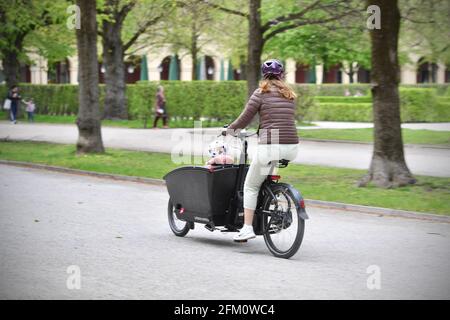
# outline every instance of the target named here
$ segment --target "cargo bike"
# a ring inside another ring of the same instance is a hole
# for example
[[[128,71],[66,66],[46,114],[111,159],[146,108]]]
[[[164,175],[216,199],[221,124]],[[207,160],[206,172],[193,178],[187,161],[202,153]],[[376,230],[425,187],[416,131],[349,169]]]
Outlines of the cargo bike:
[[[239,164],[229,164],[206,167],[202,166],[186,166],[175,169],[164,176],[170,198],[168,204],[168,220],[171,229],[176,236],[184,237],[196,224],[202,224],[210,231],[220,230],[222,232],[238,232],[244,223],[243,196],[244,181],[249,167],[247,163],[248,138],[256,133],[251,134],[243,130],[236,135],[242,148]],[[289,161],[283,159],[275,163],[271,161],[272,169],[260,189],[257,205],[253,221],[254,232],[258,237],[262,235],[269,250],[274,256],[282,258],[290,258],[297,252],[302,242],[307,216],[304,200],[300,192],[288,184],[279,182],[281,176],[272,174],[273,167],[284,168],[288,166]]]

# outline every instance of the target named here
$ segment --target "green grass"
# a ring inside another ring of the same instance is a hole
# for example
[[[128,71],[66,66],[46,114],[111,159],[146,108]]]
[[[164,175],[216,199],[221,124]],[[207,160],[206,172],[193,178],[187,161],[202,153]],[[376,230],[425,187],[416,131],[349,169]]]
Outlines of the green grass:
[[[47,115],[35,114],[34,119],[36,123],[68,124],[75,124],[76,120],[76,116],[70,115]],[[144,128],[144,124],[143,120],[102,120],[102,126],[114,127],[135,128]],[[194,120],[179,120],[171,119],[169,122],[169,126],[172,128],[190,128],[194,127]],[[202,124],[203,127],[222,127],[224,123],[220,123],[212,121],[203,121]],[[147,128],[152,127],[153,123],[153,119],[150,119],[147,123]],[[7,119],[5,112],[0,112],[0,119]],[[26,114],[17,120],[25,122],[27,121]],[[162,122],[161,119],[158,123],[158,127],[162,127]]]
[[[352,141],[373,142],[373,128],[368,128],[366,129],[328,129],[306,130],[300,130],[299,134],[301,138],[319,139],[328,140],[345,140]],[[450,132],[448,131],[415,130],[409,129],[402,129],[403,141],[408,144],[437,144],[450,146]]]
[[[49,115],[35,114],[34,117],[35,123],[69,124],[75,124],[76,120],[76,116],[72,115]],[[144,128],[144,124],[143,120],[102,120],[102,126],[132,128]],[[174,119],[169,119],[169,128],[194,128],[194,120]],[[202,121],[202,127],[221,127],[227,122],[225,121],[219,122],[217,121]],[[314,124],[306,122],[299,122],[297,126],[315,126]],[[8,117],[4,111],[0,111],[0,119],[7,120]],[[153,127],[153,117],[147,121],[147,128]],[[26,114],[24,114],[17,120],[25,122],[27,121]],[[162,120],[158,120],[158,127],[162,127]]]
[[[440,178],[421,176],[417,176],[418,181],[417,185],[394,189],[381,189],[371,186],[364,188],[356,187],[355,182],[365,174],[364,170],[345,169],[306,165],[291,164],[288,168],[279,171],[283,181],[291,183],[299,189],[306,198],[373,206],[450,215],[450,178]],[[178,166],[172,162],[169,154],[129,151],[110,149],[104,154],[77,156],[73,145],[64,145],[30,142],[0,142],[0,159],[33,162],[78,169],[108,173],[155,178],[160,179],[169,171]]]

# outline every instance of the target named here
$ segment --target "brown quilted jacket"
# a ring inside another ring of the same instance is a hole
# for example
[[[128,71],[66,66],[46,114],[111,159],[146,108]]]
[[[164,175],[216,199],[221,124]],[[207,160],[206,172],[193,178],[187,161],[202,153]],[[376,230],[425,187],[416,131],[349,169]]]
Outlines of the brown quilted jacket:
[[[270,91],[265,93],[261,93],[260,89],[256,89],[247,103],[243,111],[240,115],[228,128],[233,130],[245,128],[252,120],[255,115],[259,112],[259,144],[267,144],[276,143],[276,135],[278,134],[278,144],[297,144],[299,141],[295,121],[295,112],[296,108],[295,101],[284,98],[275,88]]]

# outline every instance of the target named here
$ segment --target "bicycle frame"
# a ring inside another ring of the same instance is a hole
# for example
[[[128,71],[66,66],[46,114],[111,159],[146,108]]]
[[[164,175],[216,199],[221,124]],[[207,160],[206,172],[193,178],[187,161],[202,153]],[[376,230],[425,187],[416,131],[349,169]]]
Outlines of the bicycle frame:
[[[241,219],[240,213],[243,213],[243,191],[247,165],[248,155],[248,149],[247,134],[237,136],[242,141],[242,150],[240,158],[238,174],[235,189],[234,198],[231,200],[229,209],[230,217],[228,228],[233,229],[238,229],[242,227],[243,223],[243,215]],[[255,234],[261,235],[268,230],[263,230],[262,225],[262,217],[263,213],[262,206],[262,202],[266,195],[268,194],[277,205],[277,199],[275,195],[272,191],[272,187],[280,184],[271,180],[271,174],[275,165],[274,163],[266,179],[262,185],[258,197],[257,208],[255,211],[254,219],[253,223]],[[300,217],[305,220],[308,219],[304,205],[304,200],[300,193],[294,188],[291,185],[283,183],[287,191],[291,194],[294,199],[294,204],[299,213]],[[288,162],[289,161],[282,161],[279,167],[286,167]]]

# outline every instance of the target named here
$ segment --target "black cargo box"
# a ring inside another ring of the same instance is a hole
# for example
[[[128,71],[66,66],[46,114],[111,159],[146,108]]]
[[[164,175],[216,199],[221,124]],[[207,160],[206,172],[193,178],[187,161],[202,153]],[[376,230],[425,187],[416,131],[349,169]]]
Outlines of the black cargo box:
[[[173,206],[179,209],[183,207],[183,215],[176,215],[183,220],[204,223],[214,222],[215,226],[221,224],[225,221],[226,212],[229,207],[230,200],[233,196],[239,165],[226,165],[224,166],[216,166],[212,170],[205,167],[197,166],[191,166],[181,167],[174,170],[165,175],[164,178]]]

